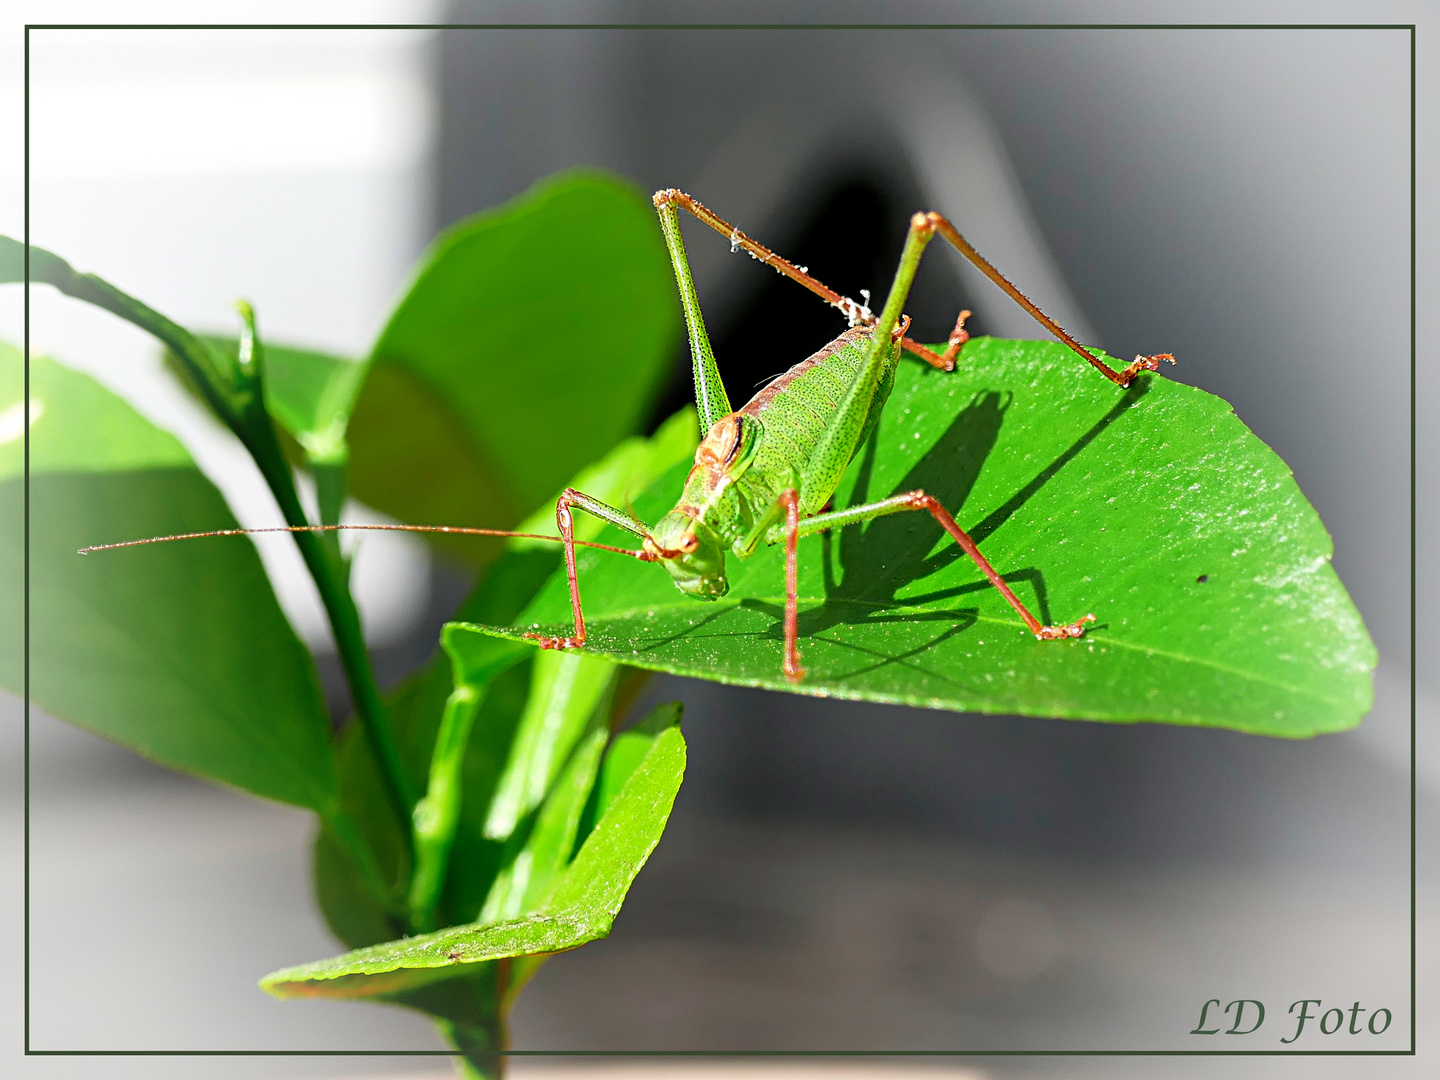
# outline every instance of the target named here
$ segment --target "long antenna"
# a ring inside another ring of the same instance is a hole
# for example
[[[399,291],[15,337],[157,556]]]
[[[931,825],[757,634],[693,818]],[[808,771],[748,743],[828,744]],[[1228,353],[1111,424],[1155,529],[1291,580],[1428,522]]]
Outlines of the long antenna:
[[[177,534],[106,544],[94,545],[78,549],[78,554],[84,555],[94,552],[174,541],[213,537],[244,536],[267,533],[323,532],[346,531],[390,531],[510,537],[564,543],[563,539],[557,536],[473,527],[412,525],[408,524],[338,524],[334,525],[296,526],[227,529]],[[643,551],[637,551],[576,539],[573,544],[630,556],[645,561],[654,561],[655,557]]]

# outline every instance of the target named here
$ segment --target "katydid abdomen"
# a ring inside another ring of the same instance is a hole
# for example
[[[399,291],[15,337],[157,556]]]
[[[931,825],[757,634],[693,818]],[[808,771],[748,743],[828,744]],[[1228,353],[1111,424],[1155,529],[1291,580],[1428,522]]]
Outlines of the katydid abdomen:
[[[865,347],[871,342],[872,332],[854,327],[768,384],[738,412],[759,421],[763,432],[753,465],[736,484],[754,506],[772,506],[781,493],[787,472],[799,477],[834,474],[836,483],[850,459],[846,454],[837,469],[815,460],[819,442],[830,419],[834,418],[851,387],[864,375]],[[900,350],[897,341],[890,348],[857,439],[857,446],[867,438],[888,399]],[[809,490],[801,489],[801,513],[818,514],[834,493],[834,482]]]

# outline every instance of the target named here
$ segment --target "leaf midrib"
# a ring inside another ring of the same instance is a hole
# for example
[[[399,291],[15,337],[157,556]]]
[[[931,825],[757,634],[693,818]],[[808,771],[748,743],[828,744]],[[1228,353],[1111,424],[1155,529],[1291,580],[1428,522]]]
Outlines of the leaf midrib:
[[[1224,673],[1301,696],[1323,704],[1338,707],[1349,703],[1349,698],[1337,699],[1320,695],[1312,690],[1211,660],[1202,660],[1159,647],[1128,642],[1120,638],[1106,637],[1104,641],[1119,648],[1152,657],[1157,655],[1174,661]],[[691,609],[691,604],[668,602],[604,613],[590,618],[591,625],[598,626],[610,621],[632,618],[651,611],[673,612]],[[933,609],[903,604],[879,604],[867,601],[846,599],[837,602],[890,613],[922,615],[935,614]],[[1023,623],[977,613],[975,621],[1017,629],[1025,629]],[[785,597],[747,596],[746,599],[784,605]],[[820,606],[838,601],[806,597],[801,600]],[[733,610],[741,606],[737,600],[719,603]]]

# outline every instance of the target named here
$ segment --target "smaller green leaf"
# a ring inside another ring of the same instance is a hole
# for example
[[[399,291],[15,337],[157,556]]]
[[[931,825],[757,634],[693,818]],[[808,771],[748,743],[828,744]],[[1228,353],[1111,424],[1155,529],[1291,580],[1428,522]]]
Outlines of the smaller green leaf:
[[[574,849],[578,826],[595,783],[608,733],[602,728],[591,732],[572,756],[566,769],[549,793],[524,843],[498,875],[477,921],[484,923],[510,919],[535,909],[548,893],[557,873],[565,868]]]
[[[436,929],[439,904],[462,807],[464,763],[469,746],[472,726],[493,678],[525,657],[527,649],[515,642],[510,649],[496,649],[484,643],[467,650],[464,642],[452,643],[450,634],[442,634],[442,643],[452,662],[452,675],[455,687],[448,699],[434,743],[426,791],[412,813],[415,859],[409,893],[409,910],[411,930],[423,931]]]
[[[656,737],[666,729],[679,723],[683,709],[682,703],[677,701],[658,705],[635,726],[614,738],[607,752],[596,784],[576,834],[576,842],[583,843],[630,776],[649,752]]]
[[[474,921],[504,863],[505,845],[483,835],[488,805],[508,758],[515,729],[526,703],[535,646],[525,642],[504,642],[504,649],[517,650],[521,663],[490,682],[475,722],[464,761],[464,796],[439,915],[441,924]],[[452,663],[460,666],[472,683],[480,681],[482,669],[500,655],[492,651],[501,640],[465,631],[445,636],[445,651],[388,697],[388,710],[416,784],[423,785],[441,716],[453,684]],[[698,440],[693,408],[674,413],[651,438],[630,438],[574,478],[574,485],[620,506],[672,466],[691,457]],[[403,929],[364,892],[347,855],[324,829],[316,839],[316,891],[329,926],[347,946],[358,947],[390,939]],[[517,540],[485,571],[475,591],[460,607],[459,617],[481,622],[512,622],[559,563],[559,545]],[[381,841],[382,861],[399,872],[401,840],[388,815],[370,757],[353,729],[344,737],[338,757],[343,804],[374,842]],[[524,531],[554,533],[553,501],[537,513]],[[601,524],[582,515],[575,523],[582,539],[597,532]]]
[[[341,956],[274,972],[260,981],[261,988],[278,997],[383,998],[466,973],[466,966],[491,960],[564,951],[608,934],[631,883],[660,839],[685,770],[685,743],[676,725],[658,735],[642,762],[636,767],[559,882],[543,910],[501,923],[467,925],[351,951]]]
[[[618,669],[612,662],[555,651],[543,651],[535,657],[531,695],[519,724],[504,774],[490,804],[484,835],[500,841],[512,834],[522,817],[540,804],[578,741],[607,712]]]
[[[658,705],[637,725],[613,739],[601,762],[599,751],[604,748],[607,733],[597,729],[576,754],[564,775],[552,790],[521,853],[500,874],[491,895],[496,901],[493,908],[488,902],[479,922],[513,918],[543,907],[560,872],[567,866],[573,852],[582,846],[635,769],[640,766],[659,735],[679,722],[683,709],[680,701]],[[514,958],[503,998],[506,1008],[548,957],[542,954]]]

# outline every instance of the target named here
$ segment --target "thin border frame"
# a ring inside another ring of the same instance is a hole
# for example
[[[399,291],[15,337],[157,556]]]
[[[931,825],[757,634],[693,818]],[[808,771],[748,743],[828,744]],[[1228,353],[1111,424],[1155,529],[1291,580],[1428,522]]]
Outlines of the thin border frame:
[[[504,1057],[1296,1057],[1416,1057],[1416,568],[1416,352],[1417,348],[1416,225],[1416,23],[601,23],[25,23],[24,28],[24,344],[24,538],[23,542],[24,858],[24,1057],[459,1057],[459,1050],[34,1050],[30,1045],[30,84],[30,31],[35,30],[1407,30],[1410,35],[1410,1048],[1406,1050],[506,1050]]]

